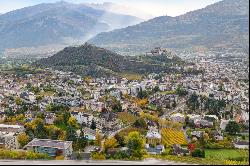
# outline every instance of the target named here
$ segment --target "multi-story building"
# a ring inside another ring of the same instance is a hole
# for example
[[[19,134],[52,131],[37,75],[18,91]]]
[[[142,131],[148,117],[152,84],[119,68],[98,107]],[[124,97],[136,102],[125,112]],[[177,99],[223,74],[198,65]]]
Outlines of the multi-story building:
[[[19,148],[19,144],[17,138],[18,133],[14,132],[4,132],[0,131],[0,148],[11,149],[17,149]]]
[[[12,125],[0,124],[0,148],[13,149],[18,149],[20,145],[19,144],[17,140],[17,136],[21,133],[24,132],[24,127],[19,125]]]

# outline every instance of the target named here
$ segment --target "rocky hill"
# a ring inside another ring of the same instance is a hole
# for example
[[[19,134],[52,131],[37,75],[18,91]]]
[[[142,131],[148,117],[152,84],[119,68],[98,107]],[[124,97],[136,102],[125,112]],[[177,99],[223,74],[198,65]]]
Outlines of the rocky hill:
[[[176,64],[185,64],[181,59],[177,57],[170,59],[163,57],[157,59],[153,58],[144,58],[148,60],[147,61],[140,58],[140,59],[129,57],[122,56],[111,51],[86,43],[84,45],[77,47],[68,47],[59,52],[51,57],[42,59],[34,63],[34,65],[42,67],[51,67],[55,69],[66,71],[70,71],[84,76],[88,75],[96,77],[108,76],[113,75],[119,75],[123,73],[136,73],[141,74],[165,72],[175,72],[176,70],[170,67]]]

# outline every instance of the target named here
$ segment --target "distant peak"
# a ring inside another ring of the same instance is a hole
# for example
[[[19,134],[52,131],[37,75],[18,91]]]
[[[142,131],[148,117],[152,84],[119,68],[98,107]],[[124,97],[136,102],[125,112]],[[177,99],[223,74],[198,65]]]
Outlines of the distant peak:
[[[55,2],[58,4],[69,4],[69,3],[63,0]]]
[[[93,48],[94,45],[87,42],[85,42],[84,47],[87,47],[92,46]]]

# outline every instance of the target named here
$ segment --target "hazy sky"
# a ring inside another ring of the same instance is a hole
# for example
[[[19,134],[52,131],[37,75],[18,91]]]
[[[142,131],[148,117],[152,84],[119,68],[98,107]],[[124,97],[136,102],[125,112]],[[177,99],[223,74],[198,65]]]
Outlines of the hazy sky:
[[[206,6],[214,3],[219,1],[221,0],[63,0],[68,2],[77,3],[96,3],[111,2],[115,3],[129,7],[137,8],[142,12],[146,13],[153,16],[163,16],[161,15],[175,16],[186,13],[186,12],[202,8]],[[57,0],[0,0],[0,13],[5,13],[12,10],[22,8],[28,6],[30,6],[41,3],[51,3],[59,1]]]

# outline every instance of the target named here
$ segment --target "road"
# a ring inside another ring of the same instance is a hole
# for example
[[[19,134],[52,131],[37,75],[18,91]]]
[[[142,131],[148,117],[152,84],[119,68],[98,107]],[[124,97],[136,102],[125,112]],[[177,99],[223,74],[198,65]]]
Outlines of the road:
[[[147,159],[143,161],[113,161],[109,160],[99,161],[91,161],[93,160],[88,161],[82,160],[83,161],[69,160],[65,160],[39,161],[20,160],[0,160],[0,165],[191,165],[189,164],[179,162],[162,160],[151,159]]]
[[[108,138],[112,138],[113,137],[118,133],[121,131],[126,129],[132,126],[133,125],[128,125],[130,126],[127,126],[116,131],[109,135]]]
[[[181,101],[177,106],[177,107],[171,110],[169,110],[166,112],[164,112],[166,113],[159,118],[161,118],[165,119],[169,117],[170,117],[171,114],[179,112],[179,110],[182,110],[185,106],[186,102],[185,104],[185,101]]]

